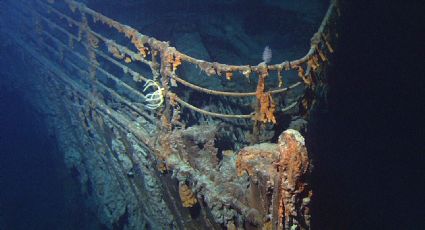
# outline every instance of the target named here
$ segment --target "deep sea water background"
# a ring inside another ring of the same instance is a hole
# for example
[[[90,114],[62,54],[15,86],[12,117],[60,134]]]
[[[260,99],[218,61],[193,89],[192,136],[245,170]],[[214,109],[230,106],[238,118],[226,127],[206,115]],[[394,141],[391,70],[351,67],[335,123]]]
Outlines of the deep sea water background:
[[[345,1],[338,50],[330,77],[329,111],[316,118],[307,140],[314,158],[315,168],[313,175],[314,196],[313,217],[313,229],[425,229],[424,210],[424,157],[425,151],[423,138],[424,132],[421,124],[420,105],[415,99],[423,100],[424,85],[414,77],[423,77],[424,72],[416,69],[416,65],[424,65],[421,49],[424,40],[419,37],[424,20],[414,17],[419,14],[421,3],[408,3],[369,1]],[[1,49],[0,56],[0,162],[0,230],[19,229],[100,229],[92,214],[85,208],[78,186],[66,172],[61,155],[57,148],[54,136],[48,134],[46,129],[47,115],[41,114],[21,96],[25,89],[14,86],[13,81],[3,76],[16,66],[22,69],[15,74],[31,76],[31,70],[23,68],[11,52]],[[251,3],[258,4],[258,0]]]
[[[310,153],[314,154],[315,164],[313,179],[315,190],[314,217],[315,229],[425,229],[425,192],[424,188],[425,174],[424,109],[424,54],[423,35],[425,19],[423,13],[424,1],[359,1],[342,1],[339,45],[329,77],[330,92],[328,113],[320,117],[316,117],[317,122],[310,130]]]
[[[68,230],[75,229],[99,229],[94,216],[86,209],[78,186],[68,173],[63,161],[62,155],[58,152],[55,137],[48,134],[45,122],[49,120],[45,115],[37,113],[37,110],[22,97],[21,89],[14,88],[4,82],[5,75],[1,75],[0,84],[0,215],[0,230],[21,230],[64,229]],[[20,65],[17,63],[11,63],[2,56],[0,60],[2,69],[8,69],[3,63]]]

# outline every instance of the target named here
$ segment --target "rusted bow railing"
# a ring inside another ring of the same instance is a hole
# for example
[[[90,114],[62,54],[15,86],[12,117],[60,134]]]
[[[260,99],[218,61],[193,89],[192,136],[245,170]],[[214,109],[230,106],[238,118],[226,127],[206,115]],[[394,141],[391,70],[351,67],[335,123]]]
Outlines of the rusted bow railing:
[[[315,81],[315,73],[327,59],[328,52],[333,52],[329,39],[328,29],[329,19],[335,11],[333,2],[330,7],[317,33],[312,37],[310,49],[304,57],[291,61],[285,61],[279,64],[269,65],[262,63],[255,66],[245,65],[236,66],[196,59],[180,52],[166,42],[160,41],[140,33],[130,26],[124,25],[89,8],[83,4],[72,0],[62,1],[69,7],[69,12],[57,6],[61,4],[54,1],[44,2],[36,0],[37,6],[32,12],[35,19],[35,26],[39,33],[50,40],[53,44],[42,44],[50,49],[60,53],[67,52],[75,56],[83,62],[89,63],[90,67],[87,71],[90,78],[94,80],[96,85],[110,92],[115,90],[95,78],[96,72],[100,72],[121,87],[138,97],[139,107],[134,102],[126,101],[134,110],[139,111],[150,109],[165,115],[167,120],[171,120],[173,111],[179,110],[179,105],[183,106],[205,115],[222,118],[252,119],[262,122],[276,122],[274,114],[276,110],[273,95],[282,93],[299,86],[314,87]],[[226,114],[210,111],[197,107],[182,99],[170,86],[179,83],[193,90],[212,95],[231,97],[257,97],[258,103],[258,108],[250,114]],[[255,74],[259,80],[256,92],[237,92],[213,90],[189,82],[177,74],[177,70],[184,62],[194,65],[209,76],[225,77],[230,80],[237,75],[253,79]],[[100,23],[122,33],[135,47],[130,48],[115,41],[91,27]],[[99,57],[120,69],[135,82],[130,82],[109,72],[98,62]],[[296,70],[301,81],[287,87],[281,87],[283,71]],[[278,87],[272,90],[267,90],[264,81],[271,72],[276,72],[280,83]],[[143,73],[134,69],[134,62],[140,63],[148,67],[150,73]],[[88,53],[84,54],[79,50],[74,48],[75,43],[81,44]],[[54,33],[39,28],[46,26],[62,34],[58,36]],[[295,102],[282,109],[283,112],[293,107],[299,102]],[[53,15],[63,22],[59,23],[53,19]],[[144,87],[134,87],[140,83],[144,83]],[[80,73],[86,71],[75,66]],[[74,32],[64,27],[66,23]],[[48,17],[42,10],[47,11]],[[90,19],[94,23],[89,23]]]

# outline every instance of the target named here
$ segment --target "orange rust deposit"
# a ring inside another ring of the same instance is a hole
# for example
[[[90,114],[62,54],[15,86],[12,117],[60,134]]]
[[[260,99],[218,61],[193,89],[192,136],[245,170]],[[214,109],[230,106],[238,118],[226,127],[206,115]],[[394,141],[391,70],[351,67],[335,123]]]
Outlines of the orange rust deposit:
[[[284,220],[285,229],[295,223],[302,226],[310,226],[310,215],[308,207],[312,196],[312,191],[308,183],[305,179],[311,173],[312,167],[304,141],[304,139],[299,133],[292,131],[286,131],[280,135],[278,145],[279,145],[280,157],[278,164],[278,168],[279,172],[283,172],[280,186],[279,219],[280,220]]]
[[[268,122],[276,123],[276,119],[274,115],[276,108],[276,106],[273,101],[272,95],[269,93],[265,93],[265,76],[260,76],[259,79],[257,87],[256,96],[259,102],[260,107],[258,112],[255,116],[255,120],[257,120],[265,123]]]
[[[128,37],[131,38],[131,41],[139,52],[140,55],[144,58],[146,58],[148,51],[148,47],[147,49],[144,45],[144,41],[138,37],[137,36],[135,30],[134,32],[130,30],[126,33],[127,38]]]
[[[232,80],[233,74],[232,72],[226,72],[226,76],[225,74],[227,80]]]
[[[181,57],[177,55],[176,57],[175,55],[174,61],[172,61],[173,68],[173,72],[175,72],[180,65],[182,64],[181,59]]]
[[[197,204],[197,200],[195,196],[191,190],[187,185],[183,183],[179,183],[179,193],[180,197],[183,207],[188,208],[192,207]]]
[[[304,82],[307,86],[311,86],[313,82],[312,81],[310,74],[308,75],[306,75],[304,70],[302,66],[297,66],[295,67],[298,71],[298,75]]]

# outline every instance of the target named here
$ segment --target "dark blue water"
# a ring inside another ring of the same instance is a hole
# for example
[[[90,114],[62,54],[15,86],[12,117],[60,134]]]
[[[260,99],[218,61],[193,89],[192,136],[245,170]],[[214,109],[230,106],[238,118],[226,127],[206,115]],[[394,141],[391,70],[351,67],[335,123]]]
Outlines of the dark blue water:
[[[425,150],[423,116],[424,86],[423,73],[424,59],[423,30],[425,21],[420,9],[423,3],[388,1],[347,1],[343,4],[340,31],[340,42],[329,77],[330,92],[328,113],[316,118],[317,122],[309,135],[311,152],[314,156],[316,166],[313,175],[315,191],[314,216],[314,229],[425,229],[425,201],[424,197],[425,173]]]
[[[1,94],[1,127],[0,135],[1,139],[0,150],[1,154],[0,158],[1,164],[0,172],[1,176],[1,185],[0,202],[2,209],[2,218],[5,223],[5,228],[30,229],[30,228],[41,229],[48,226],[57,226],[61,220],[66,220],[65,212],[61,210],[66,206],[65,188],[58,174],[58,163],[55,155],[57,152],[52,137],[47,136],[46,130],[42,126],[39,115],[35,113],[31,106],[20,98],[19,94],[4,87]]]
[[[35,230],[58,229],[98,229],[95,217],[86,209],[76,181],[67,173],[63,160],[63,156],[56,147],[55,135],[49,135],[45,125],[46,117],[40,113],[22,97],[22,88],[18,88],[11,82],[7,82],[6,77],[2,74],[0,80],[0,212],[0,230]],[[2,64],[13,64],[5,60],[4,56],[0,59]],[[2,65],[2,70],[10,69],[4,65]]]

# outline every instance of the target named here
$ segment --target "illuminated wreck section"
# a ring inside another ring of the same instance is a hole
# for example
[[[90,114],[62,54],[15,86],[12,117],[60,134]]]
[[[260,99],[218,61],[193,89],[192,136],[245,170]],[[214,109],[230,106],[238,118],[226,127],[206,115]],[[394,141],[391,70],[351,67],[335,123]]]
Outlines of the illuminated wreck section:
[[[199,60],[180,52],[167,43],[142,34],[131,27],[113,20],[73,0],[41,1],[36,0],[29,3],[22,1],[10,1],[6,3],[11,12],[20,15],[19,20],[4,22],[8,34],[37,65],[32,78],[44,99],[44,110],[54,114],[52,122],[68,167],[78,176],[83,190],[102,223],[110,229],[309,229],[311,217],[310,204],[313,193],[308,181],[312,166],[302,133],[311,113],[325,90],[324,77],[335,39],[335,20],[338,12],[335,3],[331,4],[317,32],[312,36],[310,51],[300,59],[269,65],[266,60],[256,66],[243,65],[237,66]],[[231,90],[235,83],[248,91],[243,92]]]

